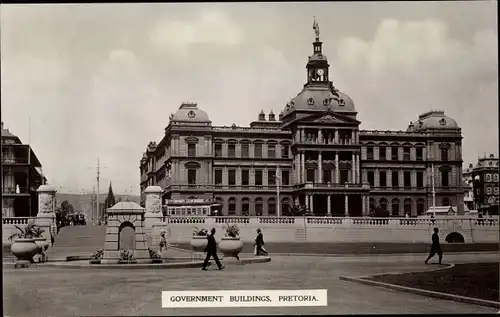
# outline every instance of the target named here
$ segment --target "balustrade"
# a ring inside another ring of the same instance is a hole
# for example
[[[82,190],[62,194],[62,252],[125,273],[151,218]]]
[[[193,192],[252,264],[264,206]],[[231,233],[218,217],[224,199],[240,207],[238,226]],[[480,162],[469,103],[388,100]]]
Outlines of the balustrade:
[[[262,224],[295,224],[295,218],[281,217],[266,217],[264,218],[259,218],[259,223]]]
[[[353,224],[358,225],[388,225],[390,219],[388,218],[351,218]]]
[[[34,222],[36,219],[36,217],[4,217],[6,218],[2,218],[3,225],[4,224],[11,224],[15,225],[24,224],[28,224],[31,219]]]
[[[168,217],[168,223],[175,224],[203,224],[205,223],[207,218],[205,217]]]
[[[326,218],[321,217],[310,217],[306,218],[306,223],[309,224],[342,224],[344,218],[334,218],[330,217]]]
[[[215,219],[215,223],[236,224],[249,224],[250,222],[250,218],[246,217],[238,217],[232,216],[234,217],[216,217]]]

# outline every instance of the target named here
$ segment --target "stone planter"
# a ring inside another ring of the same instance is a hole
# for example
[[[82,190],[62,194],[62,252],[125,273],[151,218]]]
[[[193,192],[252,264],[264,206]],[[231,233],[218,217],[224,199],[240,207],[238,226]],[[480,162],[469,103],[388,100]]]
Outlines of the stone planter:
[[[194,251],[199,252],[204,252],[205,249],[208,243],[207,237],[205,236],[193,236],[193,237],[190,241],[190,245]]]
[[[89,259],[89,264],[101,264],[101,260],[91,259],[90,261]]]
[[[153,260],[152,258],[152,263],[163,263],[163,260],[160,258],[154,258]]]
[[[239,259],[238,255],[241,251],[243,247],[243,243],[239,237],[234,238],[230,237],[223,237],[219,243],[219,250],[223,253],[224,257],[233,257],[237,259]]]
[[[118,264],[136,264],[137,262],[137,260],[119,260]]]
[[[26,239],[17,239],[12,243],[11,248],[11,253],[16,256],[17,260],[26,260],[33,264],[33,256],[37,254],[41,253],[41,247],[35,243],[35,239]]]

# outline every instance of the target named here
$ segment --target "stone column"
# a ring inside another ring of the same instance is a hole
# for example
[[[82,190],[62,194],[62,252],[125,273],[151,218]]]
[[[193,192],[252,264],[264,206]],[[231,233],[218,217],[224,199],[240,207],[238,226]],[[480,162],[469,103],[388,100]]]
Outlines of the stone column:
[[[153,223],[157,222],[161,222],[163,218],[162,207],[162,199],[161,197],[162,191],[161,187],[157,186],[149,186],[144,190],[145,198],[145,228],[146,234],[148,238],[148,243],[151,238],[150,236],[152,232],[153,227]]]
[[[339,130],[337,129],[335,129],[335,144],[339,144]]]
[[[305,154],[303,151],[301,154],[301,183],[305,183],[306,182],[305,171]]]
[[[309,208],[309,195],[306,194],[305,197],[305,207],[308,208]]]
[[[355,154],[356,153],[352,152],[352,161],[351,170],[352,178],[351,183],[355,183],[355,179],[356,163]]]
[[[356,153],[356,180],[358,184],[361,183],[361,179],[360,164],[360,154]]]
[[[323,178],[322,161],[322,155],[321,150],[318,154],[318,171],[319,183],[323,183]]]
[[[305,139],[304,134],[304,129],[302,128],[300,128],[300,143],[304,143]]]
[[[335,155],[335,183],[340,183],[340,176],[339,163],[338,152],[336,152]]]
[[[310,201],[310,210],[312,214],[314,212],[313,203],[314,197],[313,195],[309,195]]]
[[[349,217],[348,201],[348,196],[346,193],[345,198],[345,217]]]
[[[327,215],[330,216],[331,216],[331,195],[327,195]]]
[[[317,142],[319,144],[323,144],[323,140],[322,129],[318,129],[318,133]]]
[[[47,185],[41,185],[38,189],[38,194],[39,208],[36,221],[36,224],[41,227],[45,227],[48,236],[44,236],[50,239],[50,233],[55,236],[57,234],[57,230],[55,210],[56,206],[55,195],[57,191],[53,186]]]
[[[355,139],[355,132],[353,129],[351,132],[351,138],[349,144],[354,144],[355,142],[354,143]]]

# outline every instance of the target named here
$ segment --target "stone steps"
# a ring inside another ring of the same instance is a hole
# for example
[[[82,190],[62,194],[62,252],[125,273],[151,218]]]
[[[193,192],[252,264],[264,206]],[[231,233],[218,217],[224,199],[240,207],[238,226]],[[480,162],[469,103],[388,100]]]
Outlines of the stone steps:
[[[294,242],[297,243],[306,243],[307,241],[307,236],[306,229],[304,228],[296,228],[294,238]]]

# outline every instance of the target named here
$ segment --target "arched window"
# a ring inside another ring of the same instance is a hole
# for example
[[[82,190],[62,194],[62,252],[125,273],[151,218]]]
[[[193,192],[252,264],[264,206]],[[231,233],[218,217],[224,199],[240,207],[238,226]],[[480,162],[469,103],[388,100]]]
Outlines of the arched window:
[[[235,215],[236,213],[236,199],[233,197],[232,197],[228,199],[228,215]]]
[[[380,208],[382,211],[386,211],[387,209],[388,202],[387,199],[383,198],[381,199],[380,200]]]
[[[491,195],[492,191],[491,187],[489,185],[487,188],[487,195]]]
[[[376,204],[376,200],[374,198],[370,198],[369,203],[369,210],[370,212],[374,211]]]
[[[223,214],[223,207],[224,201],[222,197],[216,197],[215,200],[216,204],[219,205],[216,209],[216,213],[214,213],[218,216],[222,216]]]
[[[391,216],[394,217],[398,217],[399,215],[400,203],[399,199],[395,198],[394,198],[391,203]]]
[[[423,199],[418,199],[417,202],[417,215],[419,216],[424,214],[425,212],[425,200]]]
[[[258,216],[262,216],[263,212],[263,201],[261,197],[255,199],[255,215]]]
[[[498,182],[498,174],[493,174],[493,180],[494,182]]]
[[[249,216],[250,214],[250,202],[249,198],[245,198],[247,197],[243,198],[242,197],[241,204],[241,211],[243,216]]]
[[[411,215],[412,209],[412,200],[408,198],[404,200],[404,212],[405,216],[406,214]]]
[[[449,198],[446,197],[442,199],[442,206],[450,206],[450,202]]]
[[[283,198],[282,201],[282,206],[280,212],[283,215],[287,214],[289,211],[289,205],[290,207],[289,199],[287,198]]]
[[[274,198],[270,198],[268,201],[268,215],[271,216],[276,216],[276,199]]]
[[[491,174],[487,174],[486,179],[487,182],[491,182]]]

